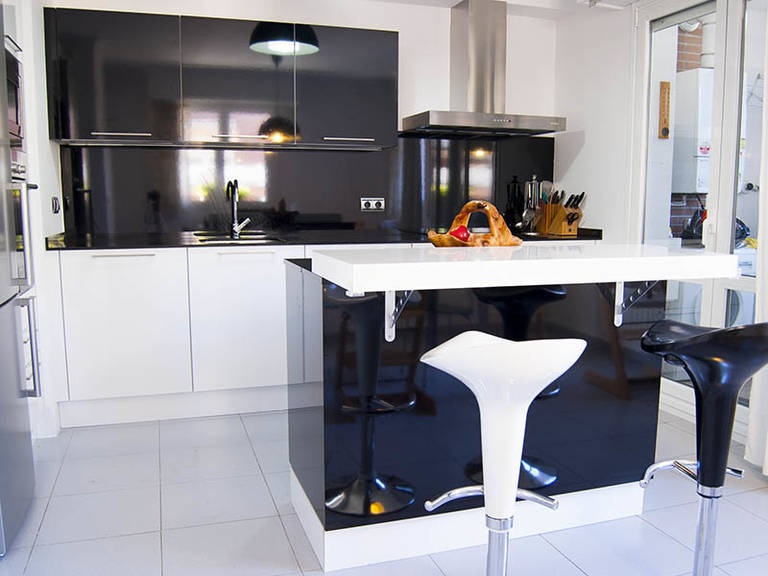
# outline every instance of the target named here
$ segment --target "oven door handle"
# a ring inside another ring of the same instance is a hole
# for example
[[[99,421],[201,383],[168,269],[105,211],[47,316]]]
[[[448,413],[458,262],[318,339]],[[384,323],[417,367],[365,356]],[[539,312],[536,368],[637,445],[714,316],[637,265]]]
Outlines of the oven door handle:
[[[9,238],[9,247],[12,254],[16,253],[15,236],[19,234],[22,238],[23,250],[22,255],[24,271],[23,275],[20,275],[15,264],[12,265],[12,278],[15,284],[24,288],[31,287],[32,283],[31,252],[29,228],[30,226],[29,209],[28,186],[27,182],[11,182],[6,184],[7,192],[11,197],[11,206],[14,202],[13,196],[14,191],[18,191],[19,195],[20,212],[20,222],[21,230],[16,230],[14,224],[13,237]],[[9,219],[12,223],[15,222],[15,216]]]

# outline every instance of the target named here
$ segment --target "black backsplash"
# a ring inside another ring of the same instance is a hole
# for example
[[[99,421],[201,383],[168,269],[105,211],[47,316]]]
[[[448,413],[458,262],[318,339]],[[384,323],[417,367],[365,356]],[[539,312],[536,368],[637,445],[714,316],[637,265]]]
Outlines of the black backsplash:
[[[496,142],[401,139],[399,147],[375,152],[294,150],[286,151],[117,147],[61,147],[63,193],[65,200],[65,226],[67,234],[140,234],[228,228],[229,206],[224,190],[227,180],[238,179],[241,195],[239,216],[252,218],[251,228],[312,228],[363,229],[394,228],[414,232],[447,225],[469,196],[493,200],[502,211],[506,202],[506,185],[514,175],[522,182],[535,173],[542,179],[552,179],[553,141],[547,138],[514,138]],[[360,197],[384,197],[386,211],[365,213],[360,211]],[[448,162],[449,182],[436,182],[438,150],[442,150],[441,162]],[[474,151],[481,147],[488,155],[478,159]]]

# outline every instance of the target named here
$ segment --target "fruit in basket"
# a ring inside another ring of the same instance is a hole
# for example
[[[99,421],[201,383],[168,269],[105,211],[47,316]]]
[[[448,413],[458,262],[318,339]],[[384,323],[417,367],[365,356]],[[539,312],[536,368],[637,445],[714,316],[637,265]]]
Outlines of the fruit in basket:
[[[499,211],[492,203],[484,201],[471,201],[466,203],[459,213],[454,219],[448,233],[440,234],[431,229],[428,233],[428,238],[433,245],[440,247],[496,246],[514,246],[522,244],[522,240],[511,233]],[[484,212],[488,218],[490,233],[476,234],[469,232],[468,225],[470,215],[475,212]]]
[[[460,240],[465,242],[469,239],[470,233],[467,227],[463,225],[449,231],[449,234]]]

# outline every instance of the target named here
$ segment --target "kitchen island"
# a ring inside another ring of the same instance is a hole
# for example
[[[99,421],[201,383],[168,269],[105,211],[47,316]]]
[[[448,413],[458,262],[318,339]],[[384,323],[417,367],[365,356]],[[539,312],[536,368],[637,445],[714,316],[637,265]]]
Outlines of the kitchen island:
[[[481,482],[479,415],[474,397],[458,380],[418,362],[423,352],[466,330],[480,330],[515,340],[578,337],[589,343],[581,360],[530,407],[523,457],[548,478],[536,490],[561,500],[556,513],[523,501],[519,507],[514,535],[519,536],[633,515],[642,511],[642,492],[637,482],[655,457],[661,359],[641,352],[638,337],[655,321],[665,317],[666,281],[736,276],[736,256],[658,246],[602,244],[568,245],[526,243],[512,248],[435,248],[428,246],[382,250],[316,251],[311,259],[288,261],[286,267],[288,310],[289,381],[305,383],[294,403],[289,385],[289,423],[292,503],[325,571],[484,543],[486,537],[481,498],[458,500],[430,514],[424,510],[424,502],[449,489]],[[375,483],[381,499],[361,509],[356,499],[367,483]],[[315,390],[316,403],[307,405],[306,386]],[[373,385],[361,382],[372,375]]]

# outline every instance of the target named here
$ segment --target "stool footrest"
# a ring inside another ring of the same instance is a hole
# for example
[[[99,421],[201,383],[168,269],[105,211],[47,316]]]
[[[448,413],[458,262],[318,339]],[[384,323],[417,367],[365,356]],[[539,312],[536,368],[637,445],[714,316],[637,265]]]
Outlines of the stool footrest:
[[[425,502],[424,506],[426,510],[430,512],[451,501],[463,498],[484,495],[484,490],[482,485],[476,485],[474,486],[470,486],[462,487],[450,490],[444,493],[433,500]]]
[[[679,472],[694,482],[698,482],[698,474],[691,469],[698,470],[698,462],[691,460],[668,460],[658,462],[653,464],[647,468],[643,478],[640,482],[640,487],[645,488],[659,471],[670,469]],[[743,478],[744,470],[731,467],[726,467],[726,474],[740,479]]]

